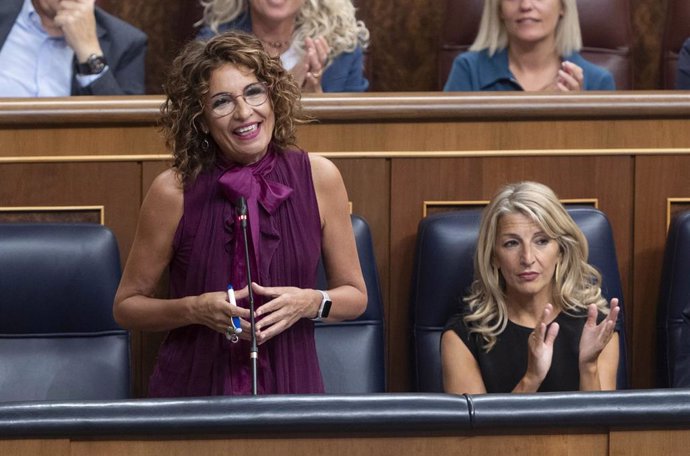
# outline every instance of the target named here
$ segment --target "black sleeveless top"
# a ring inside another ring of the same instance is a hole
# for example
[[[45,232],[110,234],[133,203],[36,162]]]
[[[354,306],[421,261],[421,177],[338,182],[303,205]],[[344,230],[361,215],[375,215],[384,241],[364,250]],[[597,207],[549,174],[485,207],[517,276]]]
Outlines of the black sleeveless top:
[[[521,326],[509,321],[504,331],[498,336],[496,344],[488,353],[484,350],[482,337],[475,333],[470,333],[463,319],[464,314],[457,314],[450,319],[444,330],[453,330],[466,345],[478,363],[485,386],[488,393],[510,393],[526,373],[528,356],[528,338],[534,329]],[[559,333],[554,343],[554,349],[551,367],[540,387],[538,392],[573,391],[579,390],[579,346],[580,338],[586,319],[586,311],[575,316],[561,312],[554,321],[559,323]],[[599,312],[598,321],[602,321],[606,316]]]

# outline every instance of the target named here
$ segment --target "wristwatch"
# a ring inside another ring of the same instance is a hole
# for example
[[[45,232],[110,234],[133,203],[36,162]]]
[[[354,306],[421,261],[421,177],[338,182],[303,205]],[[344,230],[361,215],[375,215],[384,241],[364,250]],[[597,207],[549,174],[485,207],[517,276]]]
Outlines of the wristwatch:
[[[95,75],[99,74],[104,71],[105,67],[107,66],[107,62],[104,56],[95,54],[91,54],[87,59],[85,63],[78,63],[77,67],[77,71],[79,75]]]
[[[322,294],[322,300],[316,317],[311,320],[314,321],[320,321],[327,318],[329,315],[332,303],[330,297],[326,291],[321,290],[317,290]]]

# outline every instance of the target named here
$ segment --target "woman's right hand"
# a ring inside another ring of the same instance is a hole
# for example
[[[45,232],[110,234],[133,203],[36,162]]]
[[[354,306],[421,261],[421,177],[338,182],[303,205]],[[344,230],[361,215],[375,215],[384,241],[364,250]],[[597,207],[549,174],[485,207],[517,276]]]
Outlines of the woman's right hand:
[[[574,63],[569,61],[563,61],[559,70],[556,83],[556,87],[558,91],[566,92],[583,90],[584,84],[584,72],[582,68]]]
[[[518,385],[520,391],[529,391],[536,392],[546,376],[551,366],[553,353],[553,345],[559,331],[559,327],[558,323],[547,324],[551,319],[553,308],[552,304],[547,304],[543,312],[541,319],[529,337],[528,342],[528,361],[527,370],[521,382],[522,385]]]
[[[231,324],[231,319],[234,315],[240,317],[242,330],[238,337],[249,340],[250,336],[249,309],[244,308],[230,304],[227,293],[225,292],[209,292],[196,297],[192,311],[192,319],[195,323],[204,325],[219,333],[226,334],[226,330]],[[237,300],[242,299],[247,297],[247,286],[242,289],[235,291],[235,296]]]
[[[292,73],[293,77],[304,93],[322,93],[321,81],[330,50],[329,45],[323,37],[313,38],[305,38],[305,54],[290,72]]]

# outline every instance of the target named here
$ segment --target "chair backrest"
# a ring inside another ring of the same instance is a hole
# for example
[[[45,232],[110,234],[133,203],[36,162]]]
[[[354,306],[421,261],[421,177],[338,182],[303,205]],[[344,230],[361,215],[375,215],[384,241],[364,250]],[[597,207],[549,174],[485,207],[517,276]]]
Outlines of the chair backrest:
[[[476,38],[483,9],[484,0],[446,0],[446,6],[443,25],[441,29],[440,46],[438,61],[438,86],[441,90],[447,81],[453,61],[458,54],[467,51]]]
[[[690,387],[690,210],[678,214],[673,218],[669,228],[665,249],[660,288],[660,294],[658,306],[657,335],[657,384],[661,387]]]
[[[690,2],[687,0],[667,0],[667,10],[662,41],[662,53],[660,74],[661,76],[661,87],[665,89],[674,89],[676,81],[677,64],[679,53],[685,40],[690,37]]]
[[[121,274],[119,253],[115,237],[106,227],[94,224],[0,224],[0,401],[31,400],[53,400],[122,399],[130,396],[129,335],[115,324],[112,314],[113,299]]]
[[[632,33],[629,0],[578,0],[577,4],[583,43],[581,54],[588,60],[609,70],[614,77],[617,89],[629,89],[633,88],[632,59]],[[440,47],[438,81],[440,89],[445,85],[452,63],[456,55],[469,49],[477,34],[484,0],[447,0],[444,25],[442,31]]]
[[[440,339],[443,328],[449,317],[460,309],[461,299],[470,287],[473,277],[473,263],[482,211],[478,209],[431,215],[420,222],[418,229],[411,302],[413,323],[413,361],[416,390],[422,392],[438,392],[443,391],[440,354]],[[614,242],[608,220],[602,212],[594,208],[580,206],[567,208],[570,214],[586,236],[590,249],[588,262],[597,268],[602,275],[602,292],[607,299],[618,297],[622,311],[623,300]],[[620,389],[627,386],[627,360],[625,346],[625,335],[620,333],[621,349],[617,382]],[[619,315],[620,327],[624,329],[623,312]]]
[[[384,392],[386,383],[384,352],[385,354],[383,319],[383,306],[380,289],[379,278],[373,247],[372,239],[368,225],[363,218],[353,215],[351,217],[359,259],[368,294],[367,310],[355,320],[335,323],[317,323],[315,333],[318,355],[326,392],[331,394]],[[323,266],[319,265],[319,287],[326,290],[326,282]]]
[[[634,83],[633,76],[632,47],[633,43],[629,0],[578,0],[577,4],[583,43],[583,47],[580,52],[584,58],[610,71],[615,79],[617,89],[632,89]]]

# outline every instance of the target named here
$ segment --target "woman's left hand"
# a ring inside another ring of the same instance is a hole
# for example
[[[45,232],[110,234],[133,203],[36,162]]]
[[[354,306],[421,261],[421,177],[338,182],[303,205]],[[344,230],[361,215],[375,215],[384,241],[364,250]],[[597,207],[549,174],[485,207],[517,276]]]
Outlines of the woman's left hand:
[[[557,90],[565,92],[582,90],[584,83],[584,73],[582,68],[575,64],[569,61],[563,61],[559,70],[556,82]]]
[[[293,287],[264,287],[252,282],[252,289],[255,294],[268,298],[263,305],[256,310],[255,315],[258,321],[256,323],[257,342],[261,344],[290,328],[301,318],[315,318],[323,296],[316,290]]]
[[[598,312],[597,306],[594,304],[589,305],[587,320],[584,325],[580,341],[579,352],[579,363],[581,367],[595,364],[598,360],[600,354],[611,340],[620,309],[618,305],[618,299],[614,298],[609,305],[611,309],[607,317],[599,324],[596,323]]]
[[[305,57],[306,73],[302,89],[305,92],[319,93],[323,92],[321,84],[321,81],[330,50],[330,47],[327,42],[323,37],[313,38],[305,38],[305,49],[306,53]]]

